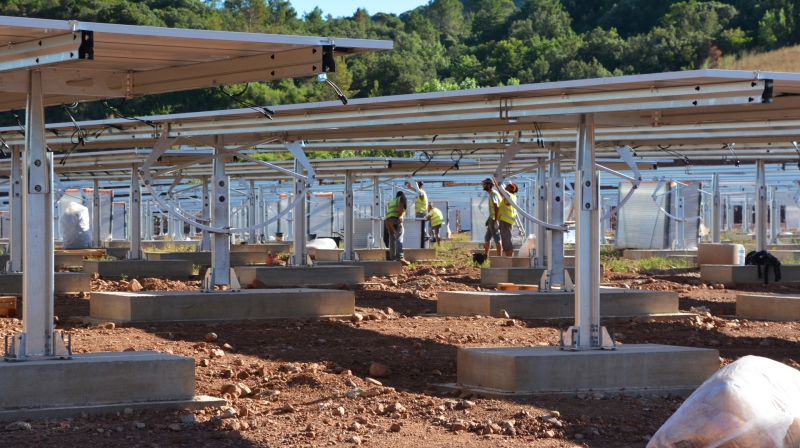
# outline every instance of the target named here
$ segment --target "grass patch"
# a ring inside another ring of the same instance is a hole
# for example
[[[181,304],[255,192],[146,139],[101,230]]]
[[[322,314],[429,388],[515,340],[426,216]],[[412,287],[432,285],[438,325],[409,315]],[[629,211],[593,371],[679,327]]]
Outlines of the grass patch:
[[[196,252],[196,245],[176,244],[172,244],[166,244],[162,247],[155,246],[151,246],[146,249],[147,252]]]
[[[671,259],[659,257],[655,257],[639,260],[626,260],[613,255],[601,255],[601,261],[606,271],[615,272],[622,272],[637,273],[647,271],[658,270],[677,269],[696,268],[695,264],[684,258],[677,258]]]

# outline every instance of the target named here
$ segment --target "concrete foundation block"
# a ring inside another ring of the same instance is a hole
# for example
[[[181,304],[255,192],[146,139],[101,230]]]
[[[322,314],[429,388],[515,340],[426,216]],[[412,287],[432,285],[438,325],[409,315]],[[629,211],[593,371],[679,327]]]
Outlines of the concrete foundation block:
[[[364,266],[344,266],[338,265],[256,267],[246,266],[236,267],[235,271],[242,285],[251,285],[256,278],[267,286],[308,286],[337,285],[343,283],[349,285],[355,285],[365,283]]]
[[[360,260],[365,261],[386,261],[388,258],[388,250],[382,249],[356,249],[355,252]]]
[[[742,317],[756,319],[783,321],[795,321],[800,320],[800,296],[796,295],[778,295],[756,294],[737,294],[736,299],[736,315]]]
[[[87,273],[75,272],[56,272],[54,275],[54,294],[77,294],[81,292],[91,292],[91,275]],[[22,295],[22,273],[12,273],[8,274],[0,274],[0,294],[18,295]]]
[[[315,262],[320,261],[339,261],[344,252],[344,249],[315,249]]]
[[[538,285],[542,275],[547,270],[544,268],[499,268],[491,267],[491,268],[481,268],[481,286],[495,286],[499,283],[529,284]],[[566,270],[575,282],[575,276],[574,267],[567,267]]]
[[[518,257],[492,256],[490,259],[490,263],[491,267],[495,268],[530,267],[532,259],[531,257]]]
[[[146,252],[146,257],[148,261],[176,260],[189,260],[193,265],[202,266],[211,266],[212,258],[211,252]],[[242,251],[240,252],[230,252],[230,262],[231,266],[245,266],[259,264],[265,264],[267,254],[254,251]]]
[[[372,277],[383,277],[394,276],[402,274],[403,270],[402,264],[398,261],[321,261],[314,263],[318,266],[340,265],[345,266],[360,266],[364,268],[364,274],[365,278]]]
[[[76,254],[54,254],[54,266],[56,269],[66,267],[81,267],[84,259],[83,255]],[[10,255],[6,254],[2,254],[0,257],[0,269],[4,269],[10,259]]]
[[[195,359],[153,352],[122,352],[108,353],[75,354],[73,360],[39,360],[33,359],[22,362],[0,362],[0,384],[4,385],[3,399],[1,404],[3,417],[15,415],[24,416],[26,412],[34,412],[46,409],[77,413],[85,406],[122,404],[127,408],[129,403],[172,402],[172,407],[193,400],[195,395]]]
[[[707,264],[720,265],[731,265],[738,264],[739,254],[739,245],[735,244],[716,244],[704,243],[702,244],[698,244],[697,255],[698,263],[701,265]]]
[[[707,282],[730,284],[738,283],[747,284],[763,284],[763,278],[759,280],[757,266],[719,265],[702,265],[700,268],[701,280]],[[788,265],[785,264],[781,266],[782,281],[778,283],[787,283],[796,284],[800,283],[800,265]],[[774,271],[770,267],[769,274],[769,280],[770,284],[775,283],[774,276]],[[763,275],[764,267],[762,267],[762,277]]]
[[[436,249],[410,248],[404,248],[403,254],[405,259],[410,262],[429,261],[436,259]]]
[[[575,316],[575,292],[501,291],[484,291],[460,292],[438,292],[437,314],[466,316],[472,315],[497,316],[501,310],[506,310],[511,317],[531,319],[569,318]],[[610,288],[601,288],[600,313],[602,317],[629,317],[680,313],[678,293],[666,291],[633,290]]]
[[[354,313],[354,291],[314,289],[248,289],[237,292],[221,291],[203,293],[199,291],[169,291],[92,293],[90,300],[90,314],[92,318],[120,322],[202,322],[225,321],[248,319],[261,319],[334,316],[349,315]]]
[[[457,377],[458,385],[468,389],[473,387],[496,392],[518,395],[534,394],[598,392],[635,394],[640,391],[651,393],[658,391],[684,394],[694,390],[719,369],[719,354],[717,350],[648,344],[636,345],[625,344],[612,351],[591,349],[576,351],[563,351],[556,347],[488,348],[460,348],[457,355]]]
[[[106,277],[120,277],[123,275],[130,277],[187,277],[193,275],[193,269],[192,262],[188,260],[162,260],[158,261],[144,260],[117,260],[109,261],[103,260],[99,261],[85,260],[83,266],[83,272],[88,274],[97,273],[101,276]]]

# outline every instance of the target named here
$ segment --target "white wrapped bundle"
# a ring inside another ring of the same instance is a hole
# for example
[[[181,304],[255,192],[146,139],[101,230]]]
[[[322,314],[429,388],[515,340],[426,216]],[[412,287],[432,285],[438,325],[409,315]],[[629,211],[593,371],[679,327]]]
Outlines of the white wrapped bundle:
[[[306,243],[306,253],[311,259],[315,259],[317,249],[337,249],[336,244],[334,240],[330,238],[318,238]]]
[[[658,431],[646,447],[650,448],[795,448],[800,446],[800,372],[779,362],[757,356],[746,356],[720,370],[700,386]]]
[[[62,247],[65,249],[76,249],[89,248],[91,245],[90,221],[88,208],[73,202],[66,207],[65,213],[59,218],[60,233],[62,237]]]

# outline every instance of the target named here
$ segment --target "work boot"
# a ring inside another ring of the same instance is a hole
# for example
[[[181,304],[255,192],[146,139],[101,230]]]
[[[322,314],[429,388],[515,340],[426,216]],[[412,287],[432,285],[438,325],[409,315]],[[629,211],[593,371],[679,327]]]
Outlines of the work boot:
[[[399,260],[403,266],[409,266],[411,263],[405,259],[403,258],[398,258],[398,262]]]

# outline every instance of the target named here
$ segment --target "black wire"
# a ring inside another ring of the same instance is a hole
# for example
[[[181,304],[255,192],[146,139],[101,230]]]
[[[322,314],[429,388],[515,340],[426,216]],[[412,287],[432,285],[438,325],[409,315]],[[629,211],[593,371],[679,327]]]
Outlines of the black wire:
[[[77,107],[77,103],[75,103],[70,106],[64,105],[62,103],[62,108],[67,114],[72,122],[75,129],[70,138],[70,141],[73,145],[65,154],[60,163],[62,166],[66,164],[67,158],[73,153],[75,149],[78,145],[85,146],[86,142],[86,132],[81,129],[79,125],[70,112],[69,109],[74,109]],[[75,140],[77,135],[77,142]]]
[[[665,148],[660,145],[657,145],[658,148],[667,153],[676,157],[680,158],[686,165],[690,165],[690,161],[688,157],[677,152],[669,149],[672,145],[669,145]]]
[[[424,161],[424,165],[418,169],[413,173],[412,173],[411,177],[416,176],[417,172],[427,167],[430,162],[432,158],[428,153],[427,151],[424,151],[420,154],[419,158],[421,163],[423,160],[423,156],[428,160]]]
[[[442,176],[445,176],[451,169],[455,169],[458,170],[459,168],[459,163],[463,157],[463,152],[458,149],[453,149],[451,152],[451,160],[455,163],[443,173]],[[455,154],[459,155],[458,156],[457,160],[454,156],[454,153]]]
[[[103,101],[102,104],[110,110],[116,117],[134,121],[138,121],[148,125],[154,128],[156,127],[156,124],[152,121],[135,117],[126,115],[120,112],[120,109],[123,107],[127,100],[127,98],[123,98],[119,104],[112,106],[108,104],[108,101]]]
[[[730,145],[726,143],[726,144],[723,145],[723,148],[725,148],[729,149],[735,160],[735,166],[738,167],[740,166],[740,162],[733,148],[733,145]]]
[[[326,78],[326,82],[333,88],[336,94],[340,100],[344,105],[348,105],[348,101],[346,97],[343,93],[338,87],[337,85],[330,80]]]
[[[544,141],[542,132],[540,127],[537,122],[533,122],[537,142],[541,148],[544,148]]]
[[[262,106],[258,106],[254,104],[244,100],[240,98],[249,88],[250,83],[247,83],[244,88],[240,92],[234,93],[229,92],[225,90],[224,86],[220,85],[219,88],[222,92],[239,104],[246,107],[256,111],[260,113],[270,120],[273,120],[272,116],[275,112],[266,107]]]

